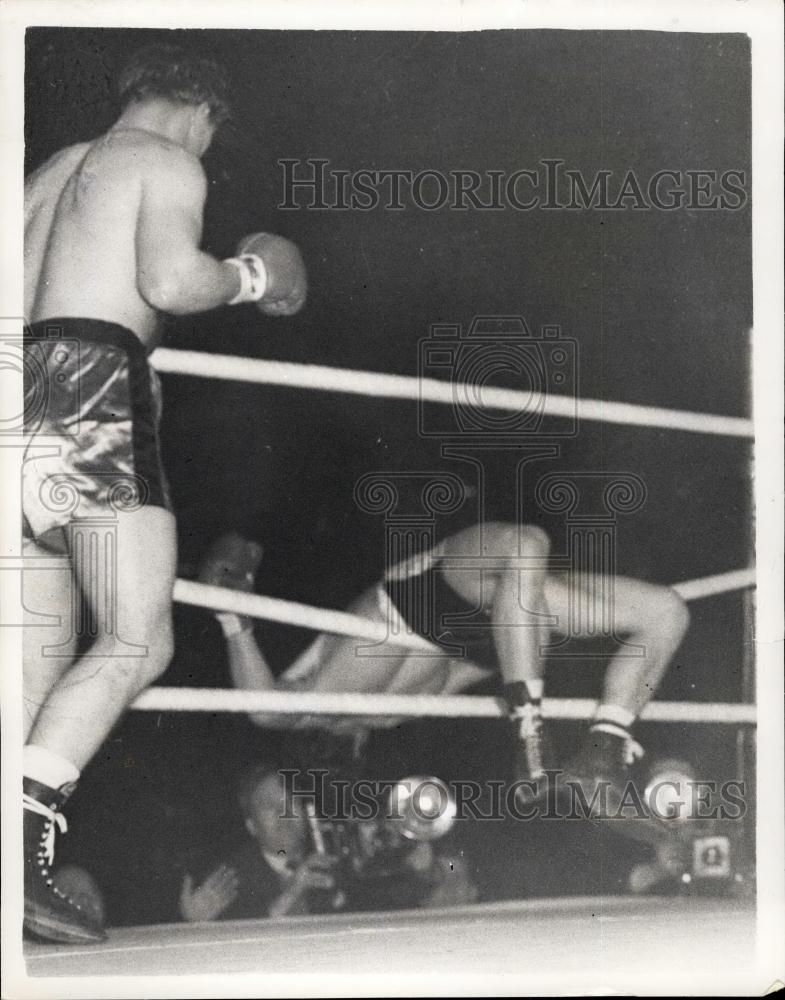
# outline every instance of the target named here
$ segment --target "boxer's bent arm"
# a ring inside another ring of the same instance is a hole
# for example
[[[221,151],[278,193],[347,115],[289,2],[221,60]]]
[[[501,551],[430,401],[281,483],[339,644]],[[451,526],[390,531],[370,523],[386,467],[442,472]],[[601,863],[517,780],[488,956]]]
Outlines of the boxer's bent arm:
[[[297,684],[284,678],[276,678],[257,643],[252,630],[245,630],[227,638],[227,646],[231,679],[234,687],[240,690],[263,691],[278,691],[298,690]],[[295,725],[292,716],[259,712],[248,712],[247,717],[254,725],[264,728],[287,729]]]
[[[269,666],[256,641],[252,630],[245,630],[228,638],[227,645],[231,680],[234,687],[241,690],[254,690],[259,691],[276,690],[279,686]],[[281,726],[282,717],[265,715],[261,713],[249,713],[248,717],[251,722],[262,727]]]
[[[205,175],[198,161],[184,151],[157,151],[154,161],[144,176],[136,235],[137,283],[140,294],[154,309],[173,314],[186,314],[207,311],[230,301],[239,292],[240,280],[235,266],[217,260],[199,249],[202,233],[202,217],[207,188]]]

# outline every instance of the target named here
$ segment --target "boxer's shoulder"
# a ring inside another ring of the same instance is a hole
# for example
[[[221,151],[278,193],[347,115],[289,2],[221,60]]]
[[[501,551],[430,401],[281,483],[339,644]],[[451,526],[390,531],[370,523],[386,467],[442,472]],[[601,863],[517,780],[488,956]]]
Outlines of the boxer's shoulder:
[[[181,145],[161,135],[137,130],[128,130],[124,133],[126,146],[132,150],[142,163],[156,169],[189,171],[194,169],[204,173],[199,158]]]
[[[185,191],[204,196],[208,182],[200,159],[181,146],[162,137],[143,133],[137,133],[128,140],[123,158],[126,162],[126,167],[135,171],[144,183],[162,187],[163,189],[174,188],[181,197]]]
[[[26,211],[34,201],[53,186],[62,187],[63,178],[70,176],[84,158],[90,147],[90,142],[83,142],[66,147],[55,153],[25,178],[24,189],[25,206]]]
[[[26,177],[26,183],[31,181],[53,170],[62,169],[68,164],[78,162],[92,145],[88,142],[82,142],[64,147],[53,154]]]
[[[198,158],[177,144],[163,136],[137,129],[111,129],[96,140],[70,149],[81,150],[72,167],[92,180],[99,179],[103,185],[111,185],[116,181],[126,187],[135,181],[169,182],[188,186],[192,184],[205,185],[206,181],[203,169]]]

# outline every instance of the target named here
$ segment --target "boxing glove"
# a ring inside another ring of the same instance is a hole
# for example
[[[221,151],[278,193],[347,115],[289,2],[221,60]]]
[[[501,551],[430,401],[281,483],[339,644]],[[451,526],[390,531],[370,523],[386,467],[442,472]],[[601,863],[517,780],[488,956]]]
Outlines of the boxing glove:
[[[230,304],[253,301],[261,311],[269,315],[292,315],[302,309],[307,293],[307,280],[305,266],[299,250],[295,244],[281,236],[265,233],[258,233],[245,237],[239,244],[235,257],[228,260],[238,268],[241,282],[241,289]]]

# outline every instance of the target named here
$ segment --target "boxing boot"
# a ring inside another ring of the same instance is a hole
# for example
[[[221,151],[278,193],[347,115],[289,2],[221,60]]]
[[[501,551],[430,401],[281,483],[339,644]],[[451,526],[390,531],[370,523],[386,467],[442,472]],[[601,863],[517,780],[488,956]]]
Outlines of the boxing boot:
[[[547,771],[552,768],[552,756],[541,712],[540,700],[531,698],[524,682],[513,682],[505,685],[504,691],[513,745],[513,781],[520,784],[516,791],[516,798],[520,804],[527,805],[544,798],[547,792]]]
[[[52,873],[56,830],[64,833],[68,827],[61,810],[74,786],[65,785],[58,789],[54,789],[28,778],[24,778],[23,789],[24,822],[23,827],[24,857],[24,929],[44,940],[63,943],[101,942],[107,939],[104,929],[96,920],[54,885]]]

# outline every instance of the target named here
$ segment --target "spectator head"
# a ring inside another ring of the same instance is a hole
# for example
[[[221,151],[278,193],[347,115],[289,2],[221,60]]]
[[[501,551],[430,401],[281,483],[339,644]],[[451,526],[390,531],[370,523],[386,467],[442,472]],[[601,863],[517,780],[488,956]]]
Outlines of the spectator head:
[[[276,769],[266,764],[257,764],[248,769],[243,775],[238,786],[238,799],[247,831],[265,852],[285,856],[287,860],[295,863],[301,860],[310,852],[308,828],[303,799],[287,795],[284,779]]]

